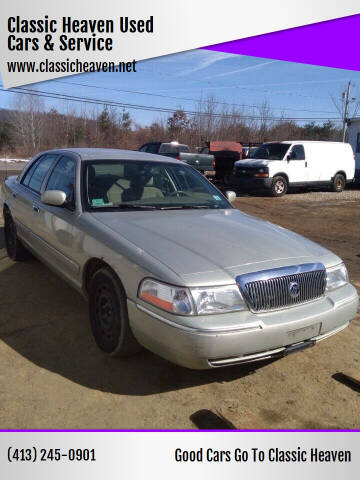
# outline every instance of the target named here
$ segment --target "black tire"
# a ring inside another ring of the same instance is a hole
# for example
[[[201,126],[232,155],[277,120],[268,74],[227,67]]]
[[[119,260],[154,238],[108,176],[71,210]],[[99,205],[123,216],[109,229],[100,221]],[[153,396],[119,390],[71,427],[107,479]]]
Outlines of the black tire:
[[[4,213],[4,229],[5,245],[7,253],[10,259],[14,261],[24,261],[31,257],[30,252],[26,249],[17,235],[16,226],[9,210],[5,208]]]
[[[128,356],[136,353],[142,348],[134,337],[129,324],[125,292],[118,278],[114,272],[108,268],[105,267],[95,272],[90,282],[89,295],[89,313],[92,331],[96,343],[101,350],[113,356]]]
[[[281,176],[277,176],[273,178],[271,186],[271,196],[276,197],[280,197],[286,194],[286,193],[288,189],[288,184],[287,179]]]
[[[224,175],[223,179],[223,183],[228,186],[229,185],[231,184],[232,174],[233,173],[226,172]]]
[[[346,182],[345,177],[341,174],[336,174],[333,180],[332,187],[332,189],[333,191],[338,193],[342,192],[345,188]]]

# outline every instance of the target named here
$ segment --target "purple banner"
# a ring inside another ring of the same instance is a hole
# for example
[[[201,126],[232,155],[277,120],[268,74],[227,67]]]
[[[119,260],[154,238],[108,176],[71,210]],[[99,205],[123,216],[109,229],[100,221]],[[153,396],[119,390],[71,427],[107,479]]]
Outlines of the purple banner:
[[[360,51],[359,46],[360,24],[360,14],[281,31],[205,47],[205,49],[224,52],[302,63],[360,71]]]

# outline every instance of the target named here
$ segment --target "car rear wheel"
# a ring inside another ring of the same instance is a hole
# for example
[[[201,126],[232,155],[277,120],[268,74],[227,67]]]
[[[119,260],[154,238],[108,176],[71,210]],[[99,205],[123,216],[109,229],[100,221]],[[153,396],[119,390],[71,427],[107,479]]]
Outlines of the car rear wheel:
[[[108,268],[104,267],[97,271],[93,276],[90,283],[89,294],[89,312],[93,336],[99,348],[105,352],[114,356],[124,356],[131,355],[139,351],[141,347],[135,338],[130,328],[127,309],[125,292],[119,280],[114,272]]]
[[[31,256],[30,252],[26,249],[17,235],[16,226],[14,222],[10,212],[6,209],[4,213],[4,227],[5,245],[8,257],[15,261],[23,261],[27,259]]]
[[[271,195],[274,197],[279,197],[285,195],[287,191],[288,187],[288,185],[287,181],[284,177],[280,176],[276,176],[273,180],[271,186]]]
[[[338,192],[338,193],[342,192],[345,188],[346,181],[344,176],[340,174],[336,174],[333,181],[332,189],[334,192]]]

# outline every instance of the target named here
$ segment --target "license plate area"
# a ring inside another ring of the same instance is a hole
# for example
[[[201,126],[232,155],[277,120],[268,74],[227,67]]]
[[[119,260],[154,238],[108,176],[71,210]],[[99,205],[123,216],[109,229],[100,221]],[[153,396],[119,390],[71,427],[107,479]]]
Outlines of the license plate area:
[[[321,323],[317,323],[308,326],[293,330],[287,332],[287,333],[289,340],[289,344],[293,344],[299,342],[304,341],[317,336],[320,334],[321,327]]]

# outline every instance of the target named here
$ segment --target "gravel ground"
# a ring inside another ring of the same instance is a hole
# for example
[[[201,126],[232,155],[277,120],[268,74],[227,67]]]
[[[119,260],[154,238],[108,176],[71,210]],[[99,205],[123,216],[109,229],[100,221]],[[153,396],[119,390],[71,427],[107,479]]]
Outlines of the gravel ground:
[[[145,350],[135,357],[120,359],[108,358],[97,349],[91,337],[86,303],[78,294],[37,260],[13,264],[0,249],[0,428],[195,428],[189,416],[201,408],[219,412],[239,428],[296,428],[301,429],[360,428],[360,395],[358,390],[350,388],[336,380],[336,374],[350,370],[360,371],[360,323],[359,314],[348,329],[310,349],[276,361],[211,371],[192,371],[173,365]],[[341,256],[348,266],[351,280],[360,292],[360,247],[359,242],[360,200],[358,191],[348,191],[342,194],[323,192],[288,195],[282,198],[241,196],[234,204],[241,210],[289,228],[322,244]]]

